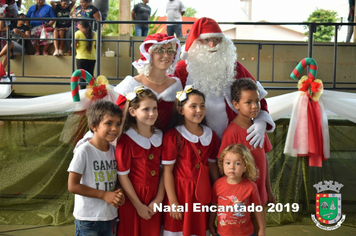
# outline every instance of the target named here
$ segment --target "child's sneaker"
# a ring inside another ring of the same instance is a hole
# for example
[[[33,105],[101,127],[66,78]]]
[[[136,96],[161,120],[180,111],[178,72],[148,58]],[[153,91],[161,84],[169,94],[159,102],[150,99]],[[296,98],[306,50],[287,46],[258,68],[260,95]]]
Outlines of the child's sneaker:
[[[54,51],[53,56],[59,56],[59,53],[56,49],[55,52]]]
[[[59,49],[58,52],[59,56],[63,56],[63,50]]]

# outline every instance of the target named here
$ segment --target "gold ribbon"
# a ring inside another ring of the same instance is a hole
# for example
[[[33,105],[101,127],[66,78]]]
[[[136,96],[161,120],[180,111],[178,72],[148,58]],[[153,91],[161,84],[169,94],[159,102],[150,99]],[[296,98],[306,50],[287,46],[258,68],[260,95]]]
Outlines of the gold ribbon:
[[[310,98],[314,101],[317,102],[322,94],[324,89],[323,88],[323,84],[322,80],[318,79],[312,80],[313,79],[306,77],[308,76],[303,76],[298,82],[298,89],[303,92]]]
[[[132,101],[136,98],[138,94],[142,93],[144,91],[144,87],[142,86],[139,86],[135,87],[133,92],[130,92],[126,94],[126,98],[128,101]]]
[[[106,96],[109,89],[109,82],[107,78],[105,76],[101,75],[97,77],[97,78],[93,84],[92,86],[88,86],[86,92],[85,91],[85,96],[89,98],[91,100],[97,100],[102,98]]]
[[[188,85],[186,86],[185,86],[184,90],[180,91],[179,90],[176,94],[176,98],[181,102],[185,100],[186,98],[187,100],[187,94],[189,94],[194,89],[193,85]]]

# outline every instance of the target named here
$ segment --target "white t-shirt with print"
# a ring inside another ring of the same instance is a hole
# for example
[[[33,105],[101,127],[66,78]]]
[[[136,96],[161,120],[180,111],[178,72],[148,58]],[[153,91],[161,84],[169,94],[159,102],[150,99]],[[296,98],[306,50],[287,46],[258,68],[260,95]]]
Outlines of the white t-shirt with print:
[[[67,171],[70,172],[74,172],[82,175],[80,183],[89,187],[106,191],[112,191],[115,189],[117,177],[117,165],[115,157],[115,149],[111,144],[109,151],[105,152],[98,149],[88,142],[85,142],[77,148]],[[103,200],[95,198],[87,197],[77,194],[75,194],[75,202],[73,214],[77,220],[96,221],[107,221],[115,219],[117,216],[117,209]]]

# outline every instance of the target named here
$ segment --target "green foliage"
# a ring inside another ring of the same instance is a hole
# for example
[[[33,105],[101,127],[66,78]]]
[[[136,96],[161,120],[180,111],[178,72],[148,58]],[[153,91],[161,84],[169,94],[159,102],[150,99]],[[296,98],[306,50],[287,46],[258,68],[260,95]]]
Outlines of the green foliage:
[[[154,24],[149,24],[149,28],[148,35],[154,34],[155,33],[159,33],[158,30],[161,26],[161,24],[158,25]],[[159,17],[157,16],[156,18],[156,15],[158,8],[150,17],[149,21],[158,21]]]
[[[198,13],[197,12],[194,8],[189,7],[187,8],[186,9],[184,16],[187,17],[196,17],[194,16]]]
[[[26,14],[28,10],[31,6],[36,4],[36,0],[23,0],[21,5],[21,9],[19,9],[20,12]]]
[[[120,1],[118,0],[109,0],[109,8],[108,15],[106,21],[118,21],[119,17],[119,5]],[[104,24],[102,28],[102,35],[105,36],[114,36],[119,35],[119,28],[118,24]]]
[[[323,23],[335,23],[337,20],[337,12],[331,10],[317,9],[308,17],[308,22]],[[314,41],[319,42],[330,42],[334,34],[335,27],[334,26],[326,25],[318,25],[316,31],[313,35]],[[309,32],[310,31],[308,31],[303,34],[307,36],[308,36]],[[309,27],[305,26],[303,27],[306,29]]]

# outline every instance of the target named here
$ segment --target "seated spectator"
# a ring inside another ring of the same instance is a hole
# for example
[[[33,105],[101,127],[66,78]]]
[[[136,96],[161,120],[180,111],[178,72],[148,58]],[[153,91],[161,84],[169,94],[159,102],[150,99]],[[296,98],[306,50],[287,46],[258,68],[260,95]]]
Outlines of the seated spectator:
[[[72,3],[69,2],[69,0],[61,0],[60,2],[56,2],[50,1],[50,3],[55,12],[57,18],[61,18],[61,19],[70,17],[70,13],[75,4],[76,0],[72,0]],[[53,33],[54,39],[63,38],[61,39],[65,38],[65,34],[69,29],[71,25],[71,21],[56,21],[55,27]],[[63,56],[63,49],[64,41],[60,41],[54,40],[54,46],[55,50],[53,55],[56,56]]]
[[[18,20],[17,23],[12,24],[7,27],[3,27],[2,28],[0,24],[0,31],[6,31],[8,27],[10,30],[10,36],[12,40],[10,46],[10,58],[14,56],[15,55],[21,55],[23,46],[22,43],[22,38],[30,38],[30,34],[31,32],[28,26],[26,25],[24,20]],[[7,46],[9,45],[5,45],[5,47],[1,50],[0,55],[0,57],[3,57],[2,62],[4,69],[7,65]],[[26,18],[25,14],[20,13],[17,18]]]
[[[42,20],[44,21],[34,20],[30,22],[30,27],[32,27],[31,32],[31,36],[35,38],[40,38],[40,39],[30,40],[35,49],[35,55],[40,55],[40,46],[44,46],[43,51],[43,55],[48,56],[48,49],[52,43],[53,34],[53,27],[54,21]],[[31,6],[28,11],[26,15],[29,18],[55,18],[55,14],[53,8],[45,3],[45,0],[36,0],[36,4]],[[45,38],[41,38],[42,29],[49,29],[45,33]],[[52,27],[52,31],[50,31],[51,26]]]
[[[18,5],[15,0],[6,0],[6,4],[8,5],[7,7],[9,14],[10,12],[10,17],[17,18],[18,12]]]

